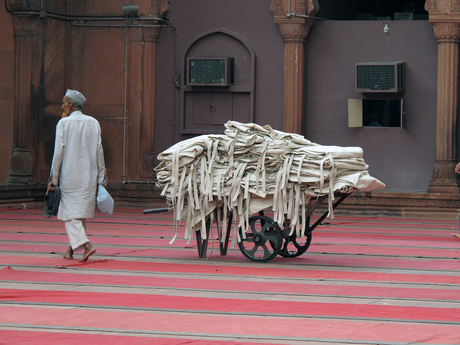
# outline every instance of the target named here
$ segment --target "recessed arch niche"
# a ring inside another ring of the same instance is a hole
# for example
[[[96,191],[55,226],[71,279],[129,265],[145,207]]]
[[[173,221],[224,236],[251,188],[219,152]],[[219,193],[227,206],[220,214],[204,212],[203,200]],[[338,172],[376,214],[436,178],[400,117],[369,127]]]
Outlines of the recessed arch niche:
[[[220,28],[204,32],[193,39],[183,52],[181,64],[182,68],[183,84],[181,88],[181,132],[185,134],[221,134],[224,128],[223,124],[230,120],[242,122],[254,122],[254,92],[255,70],[255,54],[253,49],[244,37],[230,30]],[[199,86],[187,85],[187,62],[189,58],[222,58],[232,57],[234,61],[234,78],[233,85],[227,86],[211,86],[207,85]]]

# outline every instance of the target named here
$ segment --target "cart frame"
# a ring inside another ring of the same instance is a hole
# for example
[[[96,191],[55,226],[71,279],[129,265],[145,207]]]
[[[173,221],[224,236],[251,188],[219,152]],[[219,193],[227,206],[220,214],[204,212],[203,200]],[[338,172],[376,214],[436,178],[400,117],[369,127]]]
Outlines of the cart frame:
[[[271,218],[264,215],[263,211],[259,211],[259,215],[251,217],[249,221],[251,226],[258,221],[266,233],[263,234],[256,234],[247,239],[242,238],[238,243],[240,250],[249,260],[259,262],[268,262],[279,254],[285,257],[295,257],[304,253],[308,248],[310,244],[313,232],[329,214],[327,210],[314,224],[310,226],[311,217],[314,211],[327,199],[328,195],[324,195],[317,198],[313,204],[309,205],[305,213],[306,219],[306,227],[305,232],[306,240],[305,244],[300,244],[296,242],[295,234],[290,236],[290,222],[286,217],[282,228]],[[208,216],[206,223],[206,240],[201,237],[201,231],[196,231],[196,237],[198,253],[199,258],[207,258],[207,253],[209,241],[209,236],[212,228],[211,217]],[[269,253],[261,258],[252,257],[251,251],[246,250],[244,246],[244,242],[254,242],[255,246],[262,245],[264,246],[267,241],[270,245]],[[227,231],[225,237],[222,242],[221,233],[219,230],[219,245],[220,253],[223,257],[227,254],[229,241],[233,218],[233,212],[228,213]],[[333,195],[339,199],[333,203],[332,208],[334,209],[342,203],[351,193],[336,193]],[[288,251],[288,243],[293,243],[298,251]],[[260,244],[256,243],[258,240],[265,243]],[[264,234],[269,234],[269,236],[264,236]]]

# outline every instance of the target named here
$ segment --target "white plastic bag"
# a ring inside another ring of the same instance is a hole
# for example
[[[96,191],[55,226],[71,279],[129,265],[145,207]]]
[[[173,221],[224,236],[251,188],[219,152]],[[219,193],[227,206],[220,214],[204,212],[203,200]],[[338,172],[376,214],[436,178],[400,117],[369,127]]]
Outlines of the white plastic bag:
[[[114,203],[113,199],[107,191],[102,184],[98,184],[98,189],[96,201],[97,201],[97,205],[100,211],[109,215],[109,216],[113,213]]]

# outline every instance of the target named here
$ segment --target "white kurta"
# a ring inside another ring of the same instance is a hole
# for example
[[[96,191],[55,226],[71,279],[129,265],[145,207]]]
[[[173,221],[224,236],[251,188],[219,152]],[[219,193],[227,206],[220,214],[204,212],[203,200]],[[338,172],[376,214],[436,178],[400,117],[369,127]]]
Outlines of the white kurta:
[[[51,171],[53,184],[61,187],[61,198],[57,218],[63,221],[79,218],[94,218],[97,185],[103,181],[105,173],[105,166],[100,127],[99,122],[92,117],[83,114],[79,111],[75,111],[59,121],[56,128],[55,148]]]

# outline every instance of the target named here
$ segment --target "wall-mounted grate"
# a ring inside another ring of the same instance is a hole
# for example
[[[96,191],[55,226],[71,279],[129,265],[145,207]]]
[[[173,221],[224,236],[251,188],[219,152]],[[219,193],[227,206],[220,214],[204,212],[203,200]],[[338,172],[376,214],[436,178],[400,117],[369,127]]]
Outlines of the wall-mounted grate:
[[[405,62],[368,62],[364,63],[360,63],[356,64],[356,92],[399,92],[404,91],[404,70]]]
[[[188,58],[187,63],[187,84],[191,86],[231,86],[234,82],[234,57],[226,57],[224,58]]]

